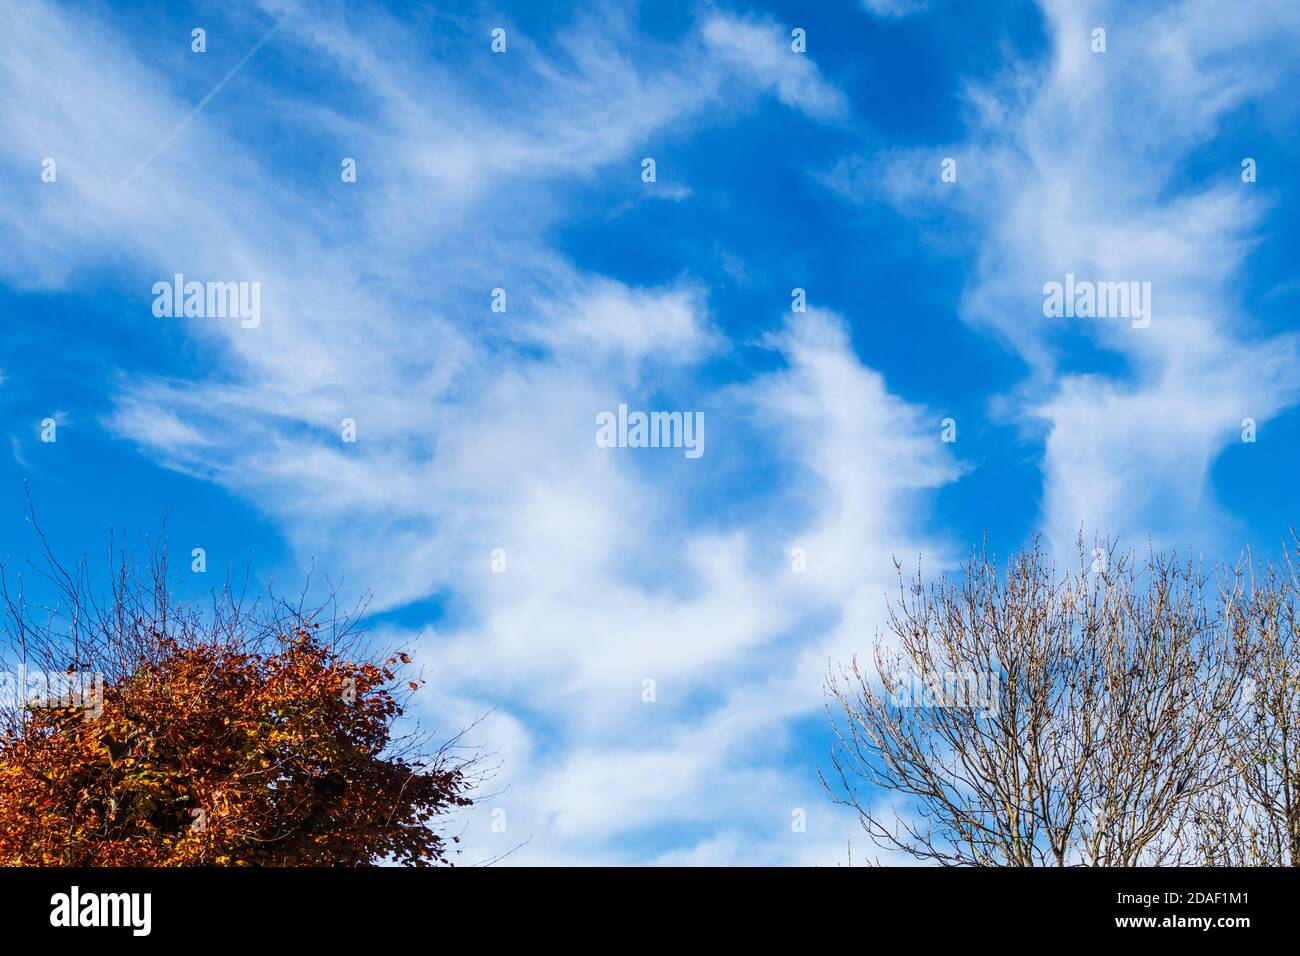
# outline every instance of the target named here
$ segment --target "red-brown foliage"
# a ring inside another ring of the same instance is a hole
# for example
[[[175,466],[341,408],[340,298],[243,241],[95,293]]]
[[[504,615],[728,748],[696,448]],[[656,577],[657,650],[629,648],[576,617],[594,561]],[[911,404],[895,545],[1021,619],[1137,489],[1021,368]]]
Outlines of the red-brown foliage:
[[[389,860],[416,865],[446,862],[448,843],[431,824],[442,814],[470,803],[466,763],[450,760],[444,747],[429,753],[420,737],[393,738],[393,723],[402,713],[402,700],[421,684],[401,673],[411,659],[401,652],[377,662],[365,657],[360,640],[340,641],[335,627],[328,638],[299,611],[280,620],[250,617],[225,594],[216,614],[179,614],[164,596],[165,567],[141,588],[135,578],[120,573],[105,609],[92,616],[81,586],[74,587],[80,614],[72,636],[33,625],[6,587],[10,623],[1,664],[21,660],[62,671],[90,669],[106,673],[101,703],[8,707],[0,731],[0,865],[367,865]]]

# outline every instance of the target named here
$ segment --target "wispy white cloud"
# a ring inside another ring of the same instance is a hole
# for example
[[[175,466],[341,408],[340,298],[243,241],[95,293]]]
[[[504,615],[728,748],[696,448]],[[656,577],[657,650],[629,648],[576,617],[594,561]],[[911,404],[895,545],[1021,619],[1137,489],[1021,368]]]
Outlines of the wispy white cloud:
[[[794,52],[789,30],[771,20],[716,13],[705,21],[702,31],[707,48],[757,88],[774,92],[780,101],[817,119],[827,120],[843,117],[847,111],[847,100],[841,91],[823,78],[809,52]]]
[[[970,139],[948,146],[847,159],[822,179],[852,200],[887,200],[912,214],[963,215],[978,224],[975,266],[960,308],[965,319],[1006,342],[1030,363],[1031,377],[996,407],[1044,432],[1042,521],[1057,545],[1068,550],[1080,530],[1208,549],[1227,543],[1235,530],[1213,498],[1209,469],[1226,444],[1239,439],[1243,417],[1265,421],[1300,399],[1300,341],[1292,334],[1265,335],[1244,309],[1239,289],[1251,250],[1266,227],[1269,190],[1241,182],[1236,157],[1212,177],[1189,178],[1189,162],[1236,111],[1265,97],[1273,104],[1295,71],[1289,52],[1300,32],[1300,11],[1288,3],[1235,4],[1195,0],[1147,8],[1119,3],[1043,2],[1053,53],[1043,64],[1009,63],[996,78],[962,91],[969,109]],[[1048,319],[1042,313],[1043,285],[1069,273],[1091,280],[1149,281],[1153,290],[1150,328],[1115,321]],[[959,182],[940,186],[938,156],[959,156]],[[1094,353],[1119,357],[1120,370],[1102,373],[1088,366]],[[1107,29],[1107,52],[1093,53],[1090,34],[1096,26]]]

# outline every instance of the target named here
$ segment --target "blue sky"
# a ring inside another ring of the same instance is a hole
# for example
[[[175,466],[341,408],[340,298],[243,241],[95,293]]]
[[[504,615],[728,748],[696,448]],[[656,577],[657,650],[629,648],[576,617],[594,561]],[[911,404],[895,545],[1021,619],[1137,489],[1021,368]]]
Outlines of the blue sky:
[[[984,535],[1000,555],[1040,529],[1063,558],[1079,531],[1232,559],[1245,547],[1274,550],[1291,520],[1300,420],[1295,129],[1300,11],[1293,3],[848,0],[802,3],[54,3],[15,0],[0,15],[0,404],[9,442],[0,469],[0,529],[11,566],[36,548],[25,522],[24,479],[56,549],[68,556],[102,549],[109,526],[153,533],[166,515],[173,551],[206,548],[212,576],[230,566],[296,586],[313,562],[352,595],[371,591],[381,636],[415,641],[430,678],[421,716],[449,732],[496,707],[477,732],[502,764],[491,794],[463,820],[468,863],[525,844],[510,860],[534,863],[843,863],[850,820],[823,796],[816,774],[827,753],[821,686],[828,662],[871,649],[898,559],[942,572]],[[706,451],[596,447],[594,417],[619,406],[704,413]],[[1070,274],[1096,281],[1151,282],[1151,323],[1043,316],[1043,286]],[[154,316],[152,287],[179,272],[197,280],[259,283],[262,320]],[[260,41],[262,45],[187,123],[187,116]],[[808,311],[791,311],[792,289],[806,289]],[[507,312],[491,311],[492,289],[506,290]],[[957,181],[941,181],[943,159],[956,159]],[[40,440],[44,418],[57,421],[57,441]]]

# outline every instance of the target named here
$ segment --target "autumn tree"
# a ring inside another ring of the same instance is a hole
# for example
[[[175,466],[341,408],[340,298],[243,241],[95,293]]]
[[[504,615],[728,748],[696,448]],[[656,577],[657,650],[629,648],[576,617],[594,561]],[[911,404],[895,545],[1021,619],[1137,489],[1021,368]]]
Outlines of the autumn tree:
[[[154,548],[142,562],[110,548],[111,584],[106,594],[95,594],[84,560],[69,573],[50,557],[36,571],[53,601],[38,607],[20,576],[6,568],[2,585],[6,624],[0,664],[9,692],[0,709],[0,863],[11,865],[263,865],[356,866],[388,861],[418,865],[447,862],[452,843],[436,825],[450,812],[470,804],[476,761],[460,756],[457,739],[436,746],[418,728],[399,734],[397,725],[412,694],[423,684],[405,651],[373,652],[353,613],[343,614],[333,601],[312,610],[269,596],[250,603],[228,585],[203,606],[174,600],[164,551]]]
[[[828,676],[827,701],[836,740],[826,784],[837,800],[853,808],[871,839],[881,847],[945,865],[1164,865],[1201,862],[1198,806],[1222,789],[1237,771],[1226,758],[1243,700],[1250,657],[1245,639],[1250,610],[1241,576],[1229,573],[1210,582],[1193,563],[1155,554],[1142,563],[1108,545],[1088,554],[1080,543],[1079,567],[1060,574],[1037,544],[1015,555],[1002,572],[987,554],[975,554],[956,579],[900,584],[870,669],[853,660]]]

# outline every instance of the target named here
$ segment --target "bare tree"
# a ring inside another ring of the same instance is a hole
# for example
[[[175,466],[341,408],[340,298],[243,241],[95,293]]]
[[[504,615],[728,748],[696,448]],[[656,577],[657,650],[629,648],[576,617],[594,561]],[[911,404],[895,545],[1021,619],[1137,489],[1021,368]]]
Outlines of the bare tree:
[[[1300,571],[1293,556],[1286,553],[1281,561],[1251,571],[1252,589],[1246,611],[1236,623],[1249,661],[1246,691],[1222,760],[1231,771],[1222,788],[1199,799],[1197,819],[1203,862],[1220,865],[1300,866],[1300,627],[1296,624],[1300,608]]]
[[[891,605],[886,636],[876,642],[873,673],[854,660],[828,674],[827,705],[836,739],[828,788],[837,800],[854,808],[876,845],[945,865],[1168,865],[1196,860],[1195,800],[1220,788],[1232,770],[1220,759],[1240,700],[1247,659],[1228,620],[1238,618],[1244,592],[1238,575],[1221,578],[1212,599],[1206,597],[1206,578],[1194,564],[1152,554],[1141,566],[1108,544],[1088,555],[1080,539],[1078,569],[1060,576],[1037,542],[1011,559],[1002,575],[986,553],[973,554],[959,580],[924,586],[919,573]]]

